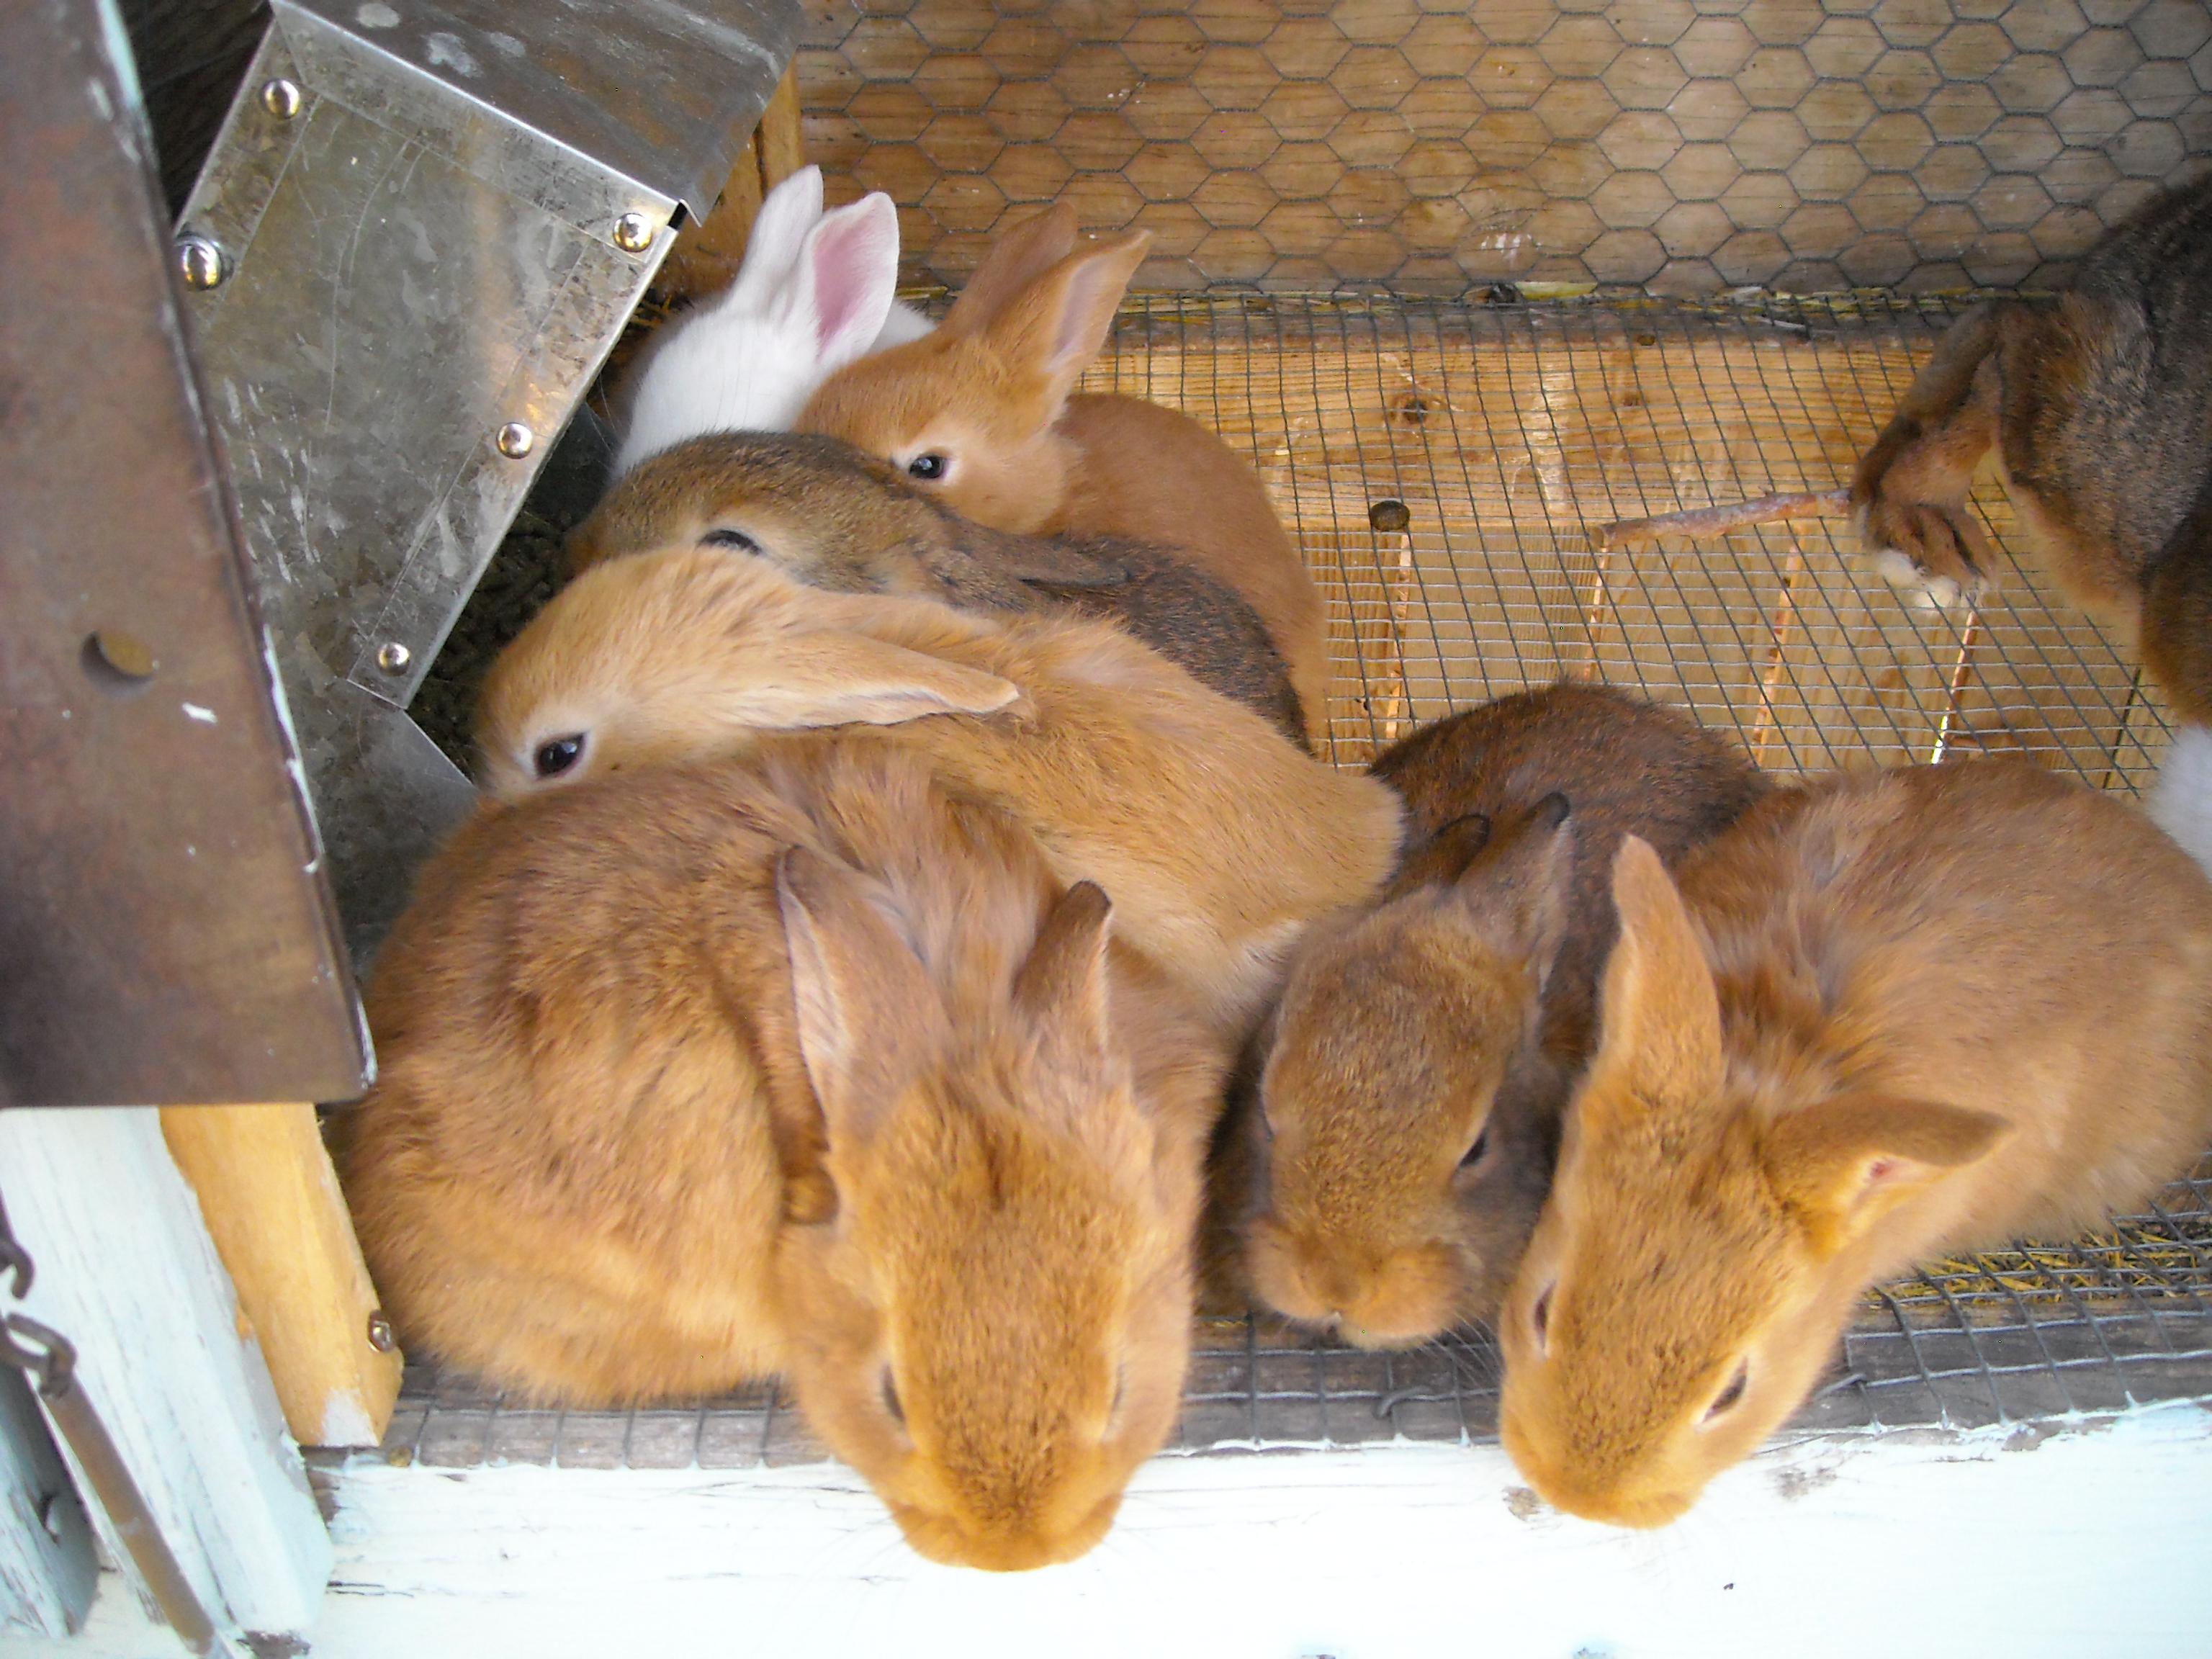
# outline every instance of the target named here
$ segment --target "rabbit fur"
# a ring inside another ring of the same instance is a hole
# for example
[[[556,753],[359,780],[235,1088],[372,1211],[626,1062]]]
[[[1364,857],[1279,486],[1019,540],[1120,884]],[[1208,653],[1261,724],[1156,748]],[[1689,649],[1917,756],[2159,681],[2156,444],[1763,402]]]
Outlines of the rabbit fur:
[[[917,339],[933,326],[922,314],[894,301],[899,249],[896,209],[882,191],[825,214],[821,170],[808,165],[769,191],[755,220],[739,272],[727,290],[657,331],[621,400],[627,407],[614,468],[617,475],[685,438],[720,430],[788,428],[813,389],[830,374],[868,351]]]
[[[1626,834],[1644,836],[1670,865],[1733,822],[1765,788],[1759,775],[1733,745],[1673,710],[1606,687],[1568,682],[1503,698],[1425,727],[1382,754],[1370,769],[1406,798],[1411,852],[1380,900],[1311,933],[1292,961],[1260,1074],[1257,1211],[1244,1227],[1246,1279],[1261,1301],[1365,1347],[1410,1345],[1497,1310],[1548,1190],[1564,1103],[1595,1042],[1598,981],[1616,928],[1609,884],[1613,854]]]
[[[406,1339],[537,1401],[589,1407],[691,1398],[781,1373],[830,1449],[871,1480],[915,1548],[938,1561],[1006,1570],[1073,1559],[1103,1534],[1130,1471],[1162,1443],[1180,1406],[1202,1152],[1230,1055],[1141,956],[1109,937],[1108,903],[1095,886],[1061,889],[1028,833],[1004,813],[937,783],[915,756],[811,733],[764,741],[747,763],[634,771],[479,811],[423,872],[417,896],[381,952],[369,1004],[383,1073],[345,1132],[346,1189],[380,1291]]]
[[[1208,686],[1255,709],[1304,748],[1307,729],[1281,658],[1250,605],[1174,550],[1112,537],[1029,537],[972,524],[883,461],[836,439],[799,434],[725,433],[692,440],[648,459],[622,478],[568,539],[572,572],[608,557],[687,543],[756,554],[806,584],[837,592],[905,593],[983,611],[1020,611],[1065,607],[1111,619]]]
[[[1063,880],[1095,880],[1112,896],[1121,933],[1183,984],[1218,1027],[1244,1036],[1274,990],[1294,940],[1313,917],[1369,896],[1387,877],[1398,848],[1402,806],[1385,784],[1332,770],[1297,752],[1255,714],[1219,696],[1109,623],[1067,616],[986,617],[915,599],[827,592],[795,582],[764,561],[684,547],[595,565],[556,597],[489,669],[478,707],[484,786],[506,799],[640,764],[690,760],[741,750],[764,731],[862,723],[886,727],[874,740],[927,756],[944,778],[1016,812],[1031,826]]]
[[[1605,975],[1601,1040],[1570,1109],[1554,1188],[1503,1311],[1502,1439],[1534,1488],[1563,1510],[1632,1527],[1666,1523],[1792,1413],[1828,1365],[1862,1289],[1932,1255],[1991,1248],[2022,1234],[2063,1237],[2138,1201],[2193,1161],[2212,1133],[2212,882],[2166,837],[2123,803],[2012,757],[1834,776],[1770,795],[1681,865],[1678,886],[1641,840],[1624,840],[1612,881],[1621,933]]]
[[[1000,236],[934,334],[831,375],[799,416],[799,428],[842,437],[915,477],[970,520],[1024,533],[1107,533],[1178,548],[1252,605],[1287,665],[1310,731],[1325,728],[1328,679],[1325,610],[1254,468],[1202,424],[1176,411],[1133,397],[1069,394],[1103,344],[1119,299],[1150,244],[1141,229],[1077,247],[1073,210],[1062,203]]]
[[[1850,496],[1863,544],[1887,577],[1947,604],[1993,585],[1998,560],[1966,501],[1976,467],[1992,451],[2027,541],[2076,603],[2113,619],[2138,639],[2145,664],[2184,727],[2212,726],[2212,174],[2155,198],[2107,234],[2084,259],[2069,289],[2052,301],[2005,300],[1975,307],[1952,327],[1856,471]],[[2212,844],[2212,805],[2184,782],[2160,792],[2160,820],[2200,852]]]

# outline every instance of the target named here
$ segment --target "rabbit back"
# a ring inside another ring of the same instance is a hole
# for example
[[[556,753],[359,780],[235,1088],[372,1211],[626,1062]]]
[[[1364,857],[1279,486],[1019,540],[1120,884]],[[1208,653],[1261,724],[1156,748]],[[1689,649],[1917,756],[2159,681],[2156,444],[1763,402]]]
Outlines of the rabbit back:
[[[1079,453],[1063,503],[1044,528],[1063,533],[1097,532],[1179,549],[1203,572],[1249,603],[1286,664],[1310,731],[1325,728],[1330,672],[1325,606],[1296,544],[1283,526],[1254,466],[1204,424],[1178,411],[1138,398],[1107,394],[1071,396],[1058,426]]]
[[[804,834],[802,823],[762,801],[775,830],[732,830],[729,791],[673,778],[642,796],[603,788],[480,811],[422,872],[415,899],[381,949],[368,1001],[382,1069],[376,1087],[343,1121],[345,1187],[368,1263],[404,1340],[533,1399],[581,1405],[710,1394],[779,1367],[786,1355],[770,1271],[790,1182],[809,1163],[812,1109],[787,1031],[788,979],[765,878],[775,837]]]
[[[2063,1237],[2142,1200],[2212,1141],[2212,881],[2130,805],[2009,757],[1834,776],[1753,807],[1733,831],[1689,856],[1680,871],[1682,896],[1711,939],[1724,1026],[1747,1051],[1801,1018],[1794,996],[1828,1011],[1822,1054],[1868,1081],[1997,1114],[2016,1130],[1970,1178],[1947,1186],[1870,1271],[1899,1270],[1931,1249],[1990,1247],[2023,1233]]]
[[[1633,834],[1650,842],[1668,866],[1731,823],[1765,788],[1764,778],[1733,744],[1672,708],[1613,688],[1571,681],[1506,696],[1431,724],[1401,740],[1371,763],[1370,772],[1398,790],[1407,802],[1409,849],[1469,813],[1507,822],[1554,792],[1566,796],[1575,830],[1567,884],[1565,927],[1546,988],[1547,1046],[1570,1067],[1577,1066],[1594,1040],[1597,982],[1615,930],[1609,885],[1613,860],[1623,836]],[[1421,879],[1413,868],[1401,881]]]

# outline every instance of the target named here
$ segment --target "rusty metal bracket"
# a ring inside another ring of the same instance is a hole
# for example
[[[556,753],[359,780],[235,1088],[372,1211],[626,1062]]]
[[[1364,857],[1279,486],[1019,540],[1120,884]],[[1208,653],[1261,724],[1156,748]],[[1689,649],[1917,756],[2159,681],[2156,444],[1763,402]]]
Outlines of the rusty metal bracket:
[[[112,0],[41,0],[0,10],[0,1105],[327,1099],[359,1093],[371,1066],[294,744],[240,548],[235,513],[207,428],[170,275],[174,256],[131,64]]]

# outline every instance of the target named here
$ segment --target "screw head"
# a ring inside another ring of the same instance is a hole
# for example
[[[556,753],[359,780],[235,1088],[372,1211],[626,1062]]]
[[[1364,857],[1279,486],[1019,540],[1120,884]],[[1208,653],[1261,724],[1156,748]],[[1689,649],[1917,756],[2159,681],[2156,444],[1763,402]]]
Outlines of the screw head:
[[[510,459],[522,459],[530,453],[534,445],[534,434],[530,427],[520,422],[511,422],[502,425],[495,434],[495,446],[501,454]]]
[[[1404,501],[1393,498],[1386,498],[1371,503],[1367,513],[1371,529],[1382,532],[1401,532],[1408,528],[1410,522],[1410,510]]]
[[[228,262],[220,246],[211,240],[194,234],[179,238],[176,247],[182,277],[189,288],[199,291],[214,289],[228,275]]]
[[[397,641],[387,641],[380,647],[376,655],[376,662],[380,670],[389,674],[397,674],[404,671],[411,659],[411,652],[405,645]]]
[[[656,228],[651,219],[643,213],[633,210],[619,216],[613,227],[612,238],[617,246],[627,252],[641,252],[652,246]]]
[[[367,1322],[367,1338],[372,1348],[380,1352],[390,1352],[396,1346],[396,1337],[391,1322],[380,1309],[370,1311]]]
[[[261,102],[269,113],[280,119],[288,120],[295,116],[302,106],[303,98],[300,87],[292,81],[279,77],[268,81],[260,90]]]

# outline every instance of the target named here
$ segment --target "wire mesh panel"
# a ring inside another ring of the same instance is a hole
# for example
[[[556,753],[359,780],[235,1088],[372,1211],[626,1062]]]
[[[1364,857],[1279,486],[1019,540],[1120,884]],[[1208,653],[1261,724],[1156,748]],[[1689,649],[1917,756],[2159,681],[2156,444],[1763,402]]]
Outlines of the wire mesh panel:
[[[1759,526],[1719,539],[1597,552],[1592,532],[1613,520],[1842,483],[1955,310],[1947,301],[1865,295],[1838,301],[1513,306],[1247,297],[1133,301],[1085,387],[1141,394],[1187,410],[1253,457],[1328,603],[1334,666],[1325,753],[1355,766],[1424,720],[1567,675],[1638,689],[1737,736],[1760,764],[1781,773],[2019,752],[2103,789],[2136,792],[2156,773],[2167,723],[2134,661],[2018,553],[2001,490],[1974,498],[2010,562],[1994,594],[1950,614],[1917,606],[1862,569],[1840,520]],[[2100,1237],[1940,1263],[1865,1297],[1828,1385],[1802,1409],[1792,1431],[2012,1422],[2163,1399],[2212,1397],[2212,1158]],[[1494,1437],[1500,1364],[1494,1340],[1478,1328],[1405,1352],[1361,1353],[1261,1316],[1199,1320],[1179,1436],[1182,1450]],[[773,1383],[681,1411],[534,1412],[428,1366],[410,1370],[386,1450],[431,1463],[722,1468],[819,1461],[827,1452]]]
[[[2016,562],[1983,604],[1952,614],[1925,608],[1872,580],[1849,555],[1843,520],[1797,520],[1708,541],[1596,552],[1591,532],[1615,520],[1843,483],[1954,310],[1942,300],[1775,301],[1749,304],[1496,306],[1251,299],[1153,300],[1135,304],[1085,384],[1181,405],[1253,456],[1330,602],[1338,677],[1328,735],[1330,757],[1346,764],[1449,709],[1568,675],[1638,689],[1735,733],[1761,764],[1788,774],[1870,758],[1888,765],[1973,750],[2022,751],[2103,787],[2135,787],[2154,773],[2166,726],[2134,663],[2029,565]],[[1993,486],[1975,497],[1998,543],[2013,547],[2011,515]]]

